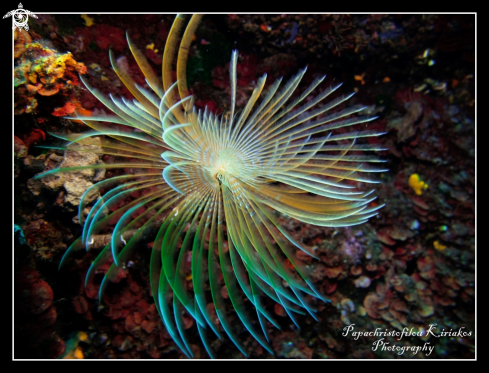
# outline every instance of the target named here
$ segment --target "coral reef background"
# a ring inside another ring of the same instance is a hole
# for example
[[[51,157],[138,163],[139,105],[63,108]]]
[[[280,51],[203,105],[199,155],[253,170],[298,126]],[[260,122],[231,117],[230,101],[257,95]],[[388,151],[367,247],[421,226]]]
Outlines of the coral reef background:
[[[269,328],[277,358],[417,358],[475,358],[475,15],[435,15],[240,15],[205,15],[192,45],[187,71],[189,87],[196,98],[196,106],[219,112],[226,109],[229,101],[228,64],[232,49],[239,49],[237,106],[245,104],[259,76],[267,72],[269,85],[279,76],[291,77],[300,67],[309,66],[301,86],[306,87],[315,77],[327,74],[327,82],[343,82],[342,93],[357,92],[351,104],[364,103],[379,118],[368,126],[388,133],[370,141],[379,141],[389,149],[382,154],[390,171],[382,174],[377,188],[378,202],[387,204],[366,224],[349,228],[320,228],[285,218],[281,221],[295,238],[316,249],[320,262],[299,251],[295,254],[313,268],[316,282],[333,302],[319,305],[318,322],[309,316],[300,317],[301,329],[297,330],[281,306],[270,303],[283,329]],[[163,49],[174,16],[170,15],[41,15],[30,23],[30,32],[16,31],[14,38],[14,278],[14,358],[184,358],[161,324],[152,299],[148,281],[149,246],[141,247],[126,277],[110,286],[106,297],[100,305],[93,299],[96,289],[84,289],[83,280],[94,254],[88,252],[76,258],[60,273],[57,269],[62,253],[82,232],[76,216],[80,197],[87,187],[105,177],[105,171],[83,171],[32,181],[35,174],[52,168],[111,162],[110,156],[35,147],[57,143],[49,133],[86,131],[84,124],[62,118],[78,110],[86,115],[104,108],[79,82],[78,74],[83,74],[102,92],[131,97],[110,68],[108,48],[126,60],[138,85],[145,83],[130,55],[125,38],[126,30],[159,73]],[[363,336],[357,339],[343,329],[353,323],[356,331],[421,331],[437,325],[428,336]],[[214,342],[218,358],[239,358],[243,355],[226,339]],[[273,358],[244,330],[240,335],[253,358]],[[434,346],[433,351],[400,351],[401,346]],[[194,355],[207,359],[206,351],[195,342]],[[400,348],[391,351],[375,342],[383,338],[383,342]],[[186,326],[197,335],[190,316]],[[100,246],[108,237],[100,236]]]

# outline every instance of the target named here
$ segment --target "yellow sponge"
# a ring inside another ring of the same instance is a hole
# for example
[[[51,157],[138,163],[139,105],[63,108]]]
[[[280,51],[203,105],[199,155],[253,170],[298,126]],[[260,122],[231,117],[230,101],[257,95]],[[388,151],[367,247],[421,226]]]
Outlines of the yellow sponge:
[[[428,184],[420,180],[420,178],[418,174],[412,174],[409,178],[409,186],[414,190],[417,195],[421,195],[423,190],[427,189],[428,188]]]

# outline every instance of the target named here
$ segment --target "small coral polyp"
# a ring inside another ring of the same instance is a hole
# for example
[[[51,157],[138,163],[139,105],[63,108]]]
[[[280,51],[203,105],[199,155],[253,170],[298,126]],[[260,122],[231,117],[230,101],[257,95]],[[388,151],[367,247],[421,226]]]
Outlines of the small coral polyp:
[[[266,295],[279,305],[298,327],[296,315],[308,313],[316,319],[316,300],[329,301],[315,285],[311,269],[295,256],[297,248],[316,258],[314,251],[296,240],[278,220],[281,213],[305,223],[328,227],[341,227],[364,223],[384,205],[371,206],[373,190],[366,192],[355,189],[351,182],[377,183],[369,174],[387,170],[369,165],[383,161],[374,155],[366,155],[361,152],[385,150],[377,144],[357,144],[358,139],[377,136],[382,133],[369,130],[332,134],[334,130],[372,121],[376,118],[361,114],[365,107],[357,105],[339,109],[352,95],[341,95],[330,101],[324,100],[337,91],[340,85],[324,88],[312,99],[308,97],[325,78],[316,78],[300,95],[295,92],[306,70],[301,70],[280,88],[282,79],[277,79],[264,91],[267,75],[260,78],[249,100],[239,114],[235,114],[238,52],[233,52],[230,65],[231,106],[228,112],[219,117],[208,110],[196,110],[186,86],[185,68],[191,41],[201,15],[192,16],[178,50],[177,46],[178,34],[183,28],[186,17],[178,15],[169,34],[162,64],[163,86],[142,53],[128,37],[129,46],[148,83],[149,89],[136,85],[125,65],[110,54],[113,68],[135,99],[107,97],[84,81],[85,85],[112,113],[76,117],[94,130],[62,137],[70,142],[66,149],[108,154],[118,159],[112,163],[52,170],[40,176],[85,169],[118,168],[126,172],[98,182],[87,189],[80,202],[80,221],[84,226],[82,236],[69,247],[59,266],[64,265],[71,253],[85,248],[90,251],[99,232],[113,228],[111,239],[95,259],[87,273],[86,286],[93,286],[94,274],[109,268],[98,290],[100,302],[110,281],[119,281],[135,251],[145,243],[151,244],[150,284],[156,307],[169,334],[187,357],[193,356],[190,340],[186,332],[183,312],[194,319],[199,335],[210,357],[214,357],[212,334],[221,339],[224,332],[246,357],[249,352],[236,332],[238,319],[266,350],[273,354],[268,335],[268,321],[278,329],[278,323],[264,301]],[[103,195],[92,205],[86,218],[83,212],[90,202],[88,196],[104,191]],[[172,63],[177,51],[177,82],[172,79]],[[250,310],[246,307],[245,297],[255,308]],[[223,296],[223,282],[227,297]]]

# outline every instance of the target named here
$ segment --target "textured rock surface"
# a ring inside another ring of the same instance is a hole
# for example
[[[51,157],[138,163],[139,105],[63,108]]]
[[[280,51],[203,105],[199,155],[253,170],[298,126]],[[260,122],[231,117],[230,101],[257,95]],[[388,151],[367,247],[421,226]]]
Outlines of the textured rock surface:
[[[35,195],[39,195],[44,188],[52,192],[59,192],[57,202],[67,210],[72,211],[79,205],[82,195],[89,187],[93,185],[93,182],[103,178],[102,172],[91,169],[87,169],[74,172],[64,173],[60,173],[35,180],[32,179],[28,180],[28,189]],[[93,165],[101,163],[99,155],[90,152],[80,151],[66,151],[63,157],[53,153],[44,159],[45,171],[56,168],[63,168]],[[96,199],[99,193],[93,193],[87,196],[88,203]],[[85,148],[96,150],[98,147],[91,145],[84,145]]]

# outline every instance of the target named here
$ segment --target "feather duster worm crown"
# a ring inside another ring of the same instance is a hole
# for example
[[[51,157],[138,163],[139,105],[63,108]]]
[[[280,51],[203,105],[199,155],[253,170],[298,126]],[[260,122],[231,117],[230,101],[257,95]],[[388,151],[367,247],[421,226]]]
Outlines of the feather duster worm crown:
[[[71,245],[61,261],[62,267],[70,253],[85,248],[90,249],[97,234],[114,225],[110,241],[93,262],[86,276],[86,286],[90,285],[96,272],[104,265],[112,263],[100,286],[99,297],[101,302],[108,283],[125,270],[131,254],[145,243],[153,242],[150,266],[150,281],[156,307],[168,332],[185,355],[193,357],[182,316],[185,312],[193,317],[205,348],[212,358],[211,338],[214,333],[220,339],[225,332],[246,357],[247,352],[233,325],[236,316],[259,343],[272,354],[266,322],[279,326],[266,305],[265,295],[281,305],[297,326],[296,314],[310,313],[315,318],[315,299],[327,300],[315,286],[308,267],[294,256],[297,248],[314,257],[314,252],[297,241],[278,222],[280,214],[317,226],[340,227],[364,223],[382,206],[369,207],[372,192],[359,191],[345,181],[375,182],[368,174],[385,170],[369,166],[373,162],[381,162],[378,157],[357,152],[383,150],[379,146],[355,144],[358,138],[381,135],[374,131],[359,131],[332,135],[331,130],[371,121],[376,118],[361,115],[363,106],[353,106],[337,111],[333,110],[353,95],[342,96],[326,101],[341,85],[331,86],[310,99],[312,93],[324,78],[316,79],[299,95],[293,95],[306,70],[301,70],[285,84],[278,78],[264,94],[266,75],[259,79],[249,100],[240,113],[235,113],[237,52],[233,51],[230,64],[231,98],[230,111],[219,117],[207,110],[197,111],[187,90],[185,72],[189,46],[201,16],[195,14],[188,23],[179,48],[177,40],[185,22],[184,16],[177,16],[170,32],[163,57],[162,85],[139,49],[127,38],[130,49],[146,79],[149,89],[137,85],[124,66],[110,54],[113,69],[135,99],[107,97],[84,81],[85,86],[113,113],[79,118],[90,127],[92,131],[62,137],[69,142],[66,149],[107,154],[115,157],[115,163],[52,170],[37,177],[89,168],[118,168],[125,171],[99,182],[87,189],[79,206],[80,223],[84,224],[82,236]],[[84,218],[89,194],[103,192]],[[172,81],[172,63],[178,49],[177,82]],[[230,301],[221,295],[222,278]],[[254,309],[245,308],[244,297],[250,301]],[[230,314],[225,310],[231,306],[237,314]]]

